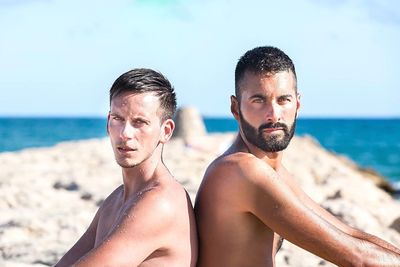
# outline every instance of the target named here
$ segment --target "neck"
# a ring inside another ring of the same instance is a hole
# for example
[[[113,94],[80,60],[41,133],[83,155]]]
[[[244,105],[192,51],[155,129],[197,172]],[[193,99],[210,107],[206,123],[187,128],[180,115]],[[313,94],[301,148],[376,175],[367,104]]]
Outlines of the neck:
[[[129,168],[122,168],[123,182],[124,189],[123,196],[125,201],[130,197],[138,193],[149,189],[158,184],[160,179],[165,176],[160,174],[167,169],[166,168],[161,159],[162,146],[160,144],[153,152],[149,157],[137,165],[133,167]]]
[[[238,142],[242,142],[247,151],[270,165],[273,169],[277,170],[281,167],[282,161],[283,151],[273,152],[266,152],[257,147],[249,142],[241,131],[240,131],[238,135],[237,140]]]

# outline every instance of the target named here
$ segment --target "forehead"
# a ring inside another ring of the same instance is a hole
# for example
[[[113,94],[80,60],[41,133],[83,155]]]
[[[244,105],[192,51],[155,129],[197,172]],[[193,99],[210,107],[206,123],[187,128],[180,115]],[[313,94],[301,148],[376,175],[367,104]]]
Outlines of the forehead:
[[[111,107],[110,105],[111,112],[123,112],[134,113],[134,115],[146,115],[157,114],[158,116],[158,112],[160,105],[159,98],[155,94],[150,92],[146,93],[138,93],[124,92],[119,95],[115,96],[111,101]]]
[[[275,73],[262,73],[260,74],[248,71],[246,71],[243,76],[243,77],[239,83],[240,90],[242,95],[255,94],[261,94],[259,93],[268,94],[272,93],[281,94],[292,94],[296,92],[296,80],[294,74],[290,71],[283,71]]]

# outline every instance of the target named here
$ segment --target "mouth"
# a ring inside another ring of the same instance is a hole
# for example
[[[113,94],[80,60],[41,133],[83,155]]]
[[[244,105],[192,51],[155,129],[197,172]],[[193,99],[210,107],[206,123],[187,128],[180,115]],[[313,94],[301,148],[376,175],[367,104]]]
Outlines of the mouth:
[[[117,150],[122,153],[127,153],[137,151],[137,149],[127,146],[117,146]]]
[[[284,129],[280,127],[276,127],[278,128],[266,128],[262,129],[262,132],[271,133],[279,131],[283,131]]]

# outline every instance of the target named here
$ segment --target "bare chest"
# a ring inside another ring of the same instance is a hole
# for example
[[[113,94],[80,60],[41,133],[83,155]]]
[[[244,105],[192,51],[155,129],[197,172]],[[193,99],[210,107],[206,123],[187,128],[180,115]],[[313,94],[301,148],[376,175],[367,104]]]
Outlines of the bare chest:
[[[96,236],[95,246],[99,245],[100,244],[107,239],[112,232],[118,225],[117,226],[118,221],[120,221],[121,216],[124,216],[124,210],[123,206],[117,203],[112,203],[103,208],[103,210],[100,215],[97,227]]]

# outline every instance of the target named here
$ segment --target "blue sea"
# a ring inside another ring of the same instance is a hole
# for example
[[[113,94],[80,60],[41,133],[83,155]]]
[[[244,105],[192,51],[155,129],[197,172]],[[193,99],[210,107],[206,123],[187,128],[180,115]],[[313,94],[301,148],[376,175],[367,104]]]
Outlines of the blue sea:
[[[400,182],[400,119],[342,119],[300,118],[297,124],[296,135],[311,135],[323,146],[330,151],[347,156],[363,167],[373,169],[393,182]],[[0,152],[15,151],[31,147],[42,147],[51,146],[62,141],[106,137],[106,120],[99,118],[0,118]],[[216,118],[206,117],[204,121],[208,132],[231,132],[237,130],[237,125],[234,119],[228,118]]]

